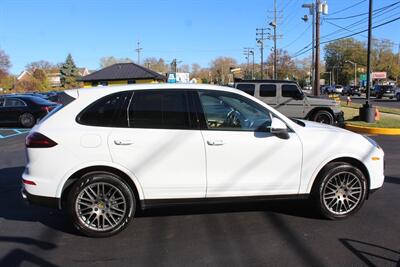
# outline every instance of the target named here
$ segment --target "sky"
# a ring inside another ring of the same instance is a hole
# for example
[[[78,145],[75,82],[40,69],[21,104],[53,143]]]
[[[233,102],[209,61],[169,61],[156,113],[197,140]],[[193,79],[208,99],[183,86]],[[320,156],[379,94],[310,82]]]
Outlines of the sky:
[[[175,58],[183,64],[197,63],[204,67],[208,67],[210,62],[218,56],[227,56],[235,58],[239,63],[246,61],[242,51],[244,47],[255,47],[255,61],[260,62],[260,51],[256,44],[255,28],[267,27],[272,20],[273,0],[185,0],[33,0],[0,0],[0,49],[4,50],[10,57],[12,64],[11,73],[17,74],[24,70],[25,66],[31,62],[41,60],[57,63],[65,61],[67,54],[71,53],[77,66],[92,69],[99,69],[100,58],[105,56],[128,57],[137,60],[136,50],[139,39],[142,46],[141,59],[148,57],[164,58],[168,64]],[[311,43],[311,21],[305,22],[300,18],[309,12],[300,6],[312,0],[277,0],[278,19],[277,33],[283,36],[277,42],[277,47],[286,49],[290,55],[296,55]],[[350,34],[367,28],[368,0],[328,0],[329,14],[322,16],[321,33],[321,42]],[[374,0],[374,10],[393,4],[377,13],[374,19],[375,25],[400,17],[400,0]],[[394,43],[393,49],[397,53],[400,40],[400,19],[373,30],[373,37],[389,39]],[[272,41],[267,40],[264,54],[268,54],[272,46]],[[366,33],[355,37],[360,40],[366,41]],[[296,57],[301,58],[309,56],[310,51]],[[346,26],[358,23],[350,28]]]

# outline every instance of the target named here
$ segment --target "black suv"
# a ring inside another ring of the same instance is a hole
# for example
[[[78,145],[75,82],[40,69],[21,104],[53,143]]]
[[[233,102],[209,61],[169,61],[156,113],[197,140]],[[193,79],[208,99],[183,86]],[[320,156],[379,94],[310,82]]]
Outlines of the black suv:
[[[342,95],[355,96],[353,95],[361,96],[361,94],[360,87],[358,86],[346,86],[343,90],[341,94]]]
[[[372,91],[371,90],[371,95],[374,96],[379,99],[383,97],[387,97],[391,99],[393,99],[395,96],[395,87],[391,85],[375,85]]]

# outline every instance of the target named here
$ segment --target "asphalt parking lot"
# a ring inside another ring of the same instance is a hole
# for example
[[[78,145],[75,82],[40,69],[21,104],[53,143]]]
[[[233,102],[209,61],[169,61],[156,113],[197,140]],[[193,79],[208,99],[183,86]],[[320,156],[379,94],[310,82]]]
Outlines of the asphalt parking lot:
[[[400,266],[400,137],[373,137],[386,151],[386,177],[384,187],[371,196],[359,213],[349,219],[341,221],[329,221],[316,217],[307,201],[261,202],[257,203],[208,206],[191,206],[153,209],[142,214],[132,222],[128,228],[117,236],[101,239],[92,239],[78,235],[72,228],[61,211],[26,205],[20,197],[20,176],[26,161],[23,150],[25,133],[0,139],[0,266],[24,266],[28,265],[49,266],[151,266],[328,266]],[[0,132],[2,136],[10,133]]]

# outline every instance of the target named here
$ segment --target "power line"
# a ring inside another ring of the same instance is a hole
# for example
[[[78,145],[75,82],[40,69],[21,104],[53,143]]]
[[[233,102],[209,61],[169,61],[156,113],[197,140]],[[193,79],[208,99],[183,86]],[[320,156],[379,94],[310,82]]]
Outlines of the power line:
[[[283,47],[282,48],[282,49],[286,48],[290,46],[300,39],[302,37],[303,37],[304,34],[309,30],[312,25],[311,23],[302,33],[291,42],[287,45]]]
[[[350,6],[344,8],[338,11],[331,13],[330,16],[333,15],[337,14],[352,8],[366,1],[367,0],[362,0]]]
[[[390,10],[387,10],[385,13],[384,11],[392,6],[389,5],[376,10],[375,9],[374,19],[384,15],[397,9],[399,7],[395,7]],[[365,19],[367,18],[363,18],[361,19],[342,27],[348,29],[353,28],[366,22]],[[339,34],[344,31],[343,29],[339,29],[339,30],[334,31],[321,37],[321,39],[327,38],[328,37],[332,37],[332,35],[336,35]],[[361,28],[359,26],[358,30],[359,29]],[[364,26],[361,27],[362,28],[364,28]]]
[[[360,34],[368,31],[368,29],[367,29],[355,33],[337,38],[321,42],[321,44],[323,44],[339,40],[344,39]],[[400,20],[400,17],[396,17],[398,18],[393,19],[377,25],[373,26],[372,29],[373,29],[386,25],[395,21]],[[291,56],[294,58],[306,53],[312,49],[312,48],[306,50],[300,53],[298,53],[306,48],[306,47],[296,52],[294,56]],[[308,48],[311,44],[307,46]]]
[[[324,19],[326,20],[342,20],[349,19],[366,15],[368,15],[368,12],[363,12],[365,13],[360,13],[358,14],[345,17],[334,17],[332,18],[328,17]],[[394,6],[400,3],[400,1],[398,1],[396,2],[391,4],[374,10],[374,13],[378,11],[381,11]]]

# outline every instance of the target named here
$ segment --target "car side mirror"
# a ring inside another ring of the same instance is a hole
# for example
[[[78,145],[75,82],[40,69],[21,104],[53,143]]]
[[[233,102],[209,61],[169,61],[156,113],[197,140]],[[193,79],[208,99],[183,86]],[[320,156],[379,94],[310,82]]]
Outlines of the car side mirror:
[[[288,129],[286,124],[281,120],[279,118],[273,117],[272,120],[270,128],[270,132],[280,138],[285,139],[289,139]]]

